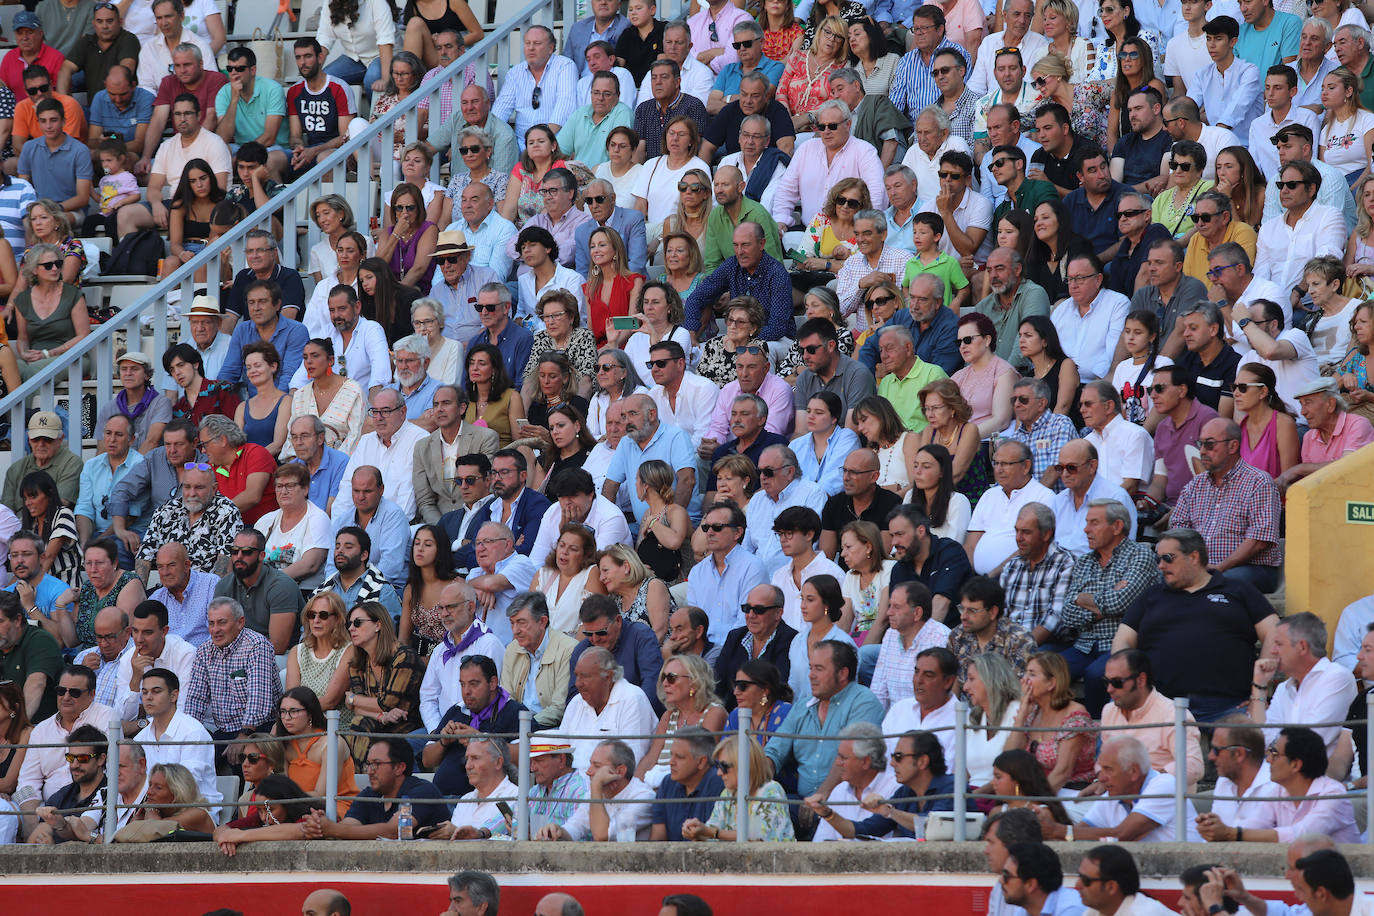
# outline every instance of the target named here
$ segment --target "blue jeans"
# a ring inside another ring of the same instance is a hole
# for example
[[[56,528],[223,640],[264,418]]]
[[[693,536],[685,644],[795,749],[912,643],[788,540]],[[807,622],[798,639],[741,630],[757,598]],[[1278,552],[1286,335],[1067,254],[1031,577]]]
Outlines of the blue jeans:
[[[1219,573],[1225,578],[1250,584],[1262,593],[1269,594],[1277,590],[1281,579],[1280,571],[1278,567],[1256,565],[1251,564],[1231,568]]]
[[[860,684],[864,686],[870,686],[872,678],[881,649],[881,639],[871,643],[867,641],[862,645],[858,647],[858,654],[859,664],[857,677]]]
[[[1091,716],[1095,719],[1100,718],[1101,711],[1109,699],[1103,679],[1105,675],[1105,668],[1110,651],[1085,653],[1071,646],[1059,651],[1067,664],[1074,680],[1081,676],[1084,680],[1084,704]]]
[[[352,58],[342,56],[327,63],[324,69],[326,73],[337,77],[349,85],[361,85],[365,96],[371,96],[373,83],[382,77],[380,58],[375,59],[366,67],[360,62]]]

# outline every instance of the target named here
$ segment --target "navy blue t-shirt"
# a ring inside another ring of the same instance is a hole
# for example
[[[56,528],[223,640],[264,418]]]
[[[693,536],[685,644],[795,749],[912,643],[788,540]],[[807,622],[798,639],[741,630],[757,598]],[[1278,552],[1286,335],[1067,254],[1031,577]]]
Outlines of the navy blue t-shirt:
[[[656,800],[652,808],[652,825],[665,824],[667,832],[667,841],[683,841],[682,826],[685,821],[695,818],[703,822],[708,820],[714,806],[714,798],[722,794],[724,787],[719,774],[713,766],[690,795],[685,791],[683,786],[669,777],[665,777],[656,793]],[[670,804],[664,800],[689,798],[709,799],[692,803]]]
[[[374,788],[370,787],[360,791],[349,808],[347,816],[364,825],[385,824],[396,812],[396,803],[384,803],[373,800],[382,797]],[[443,823],[451,818],[452,806],[445,803],[413,803],[413,809],[417,828],[433,826]],[[397,796],[403,798],[424,798],[443,799],[443,793],[430,782],[410,774],[404,781]]]

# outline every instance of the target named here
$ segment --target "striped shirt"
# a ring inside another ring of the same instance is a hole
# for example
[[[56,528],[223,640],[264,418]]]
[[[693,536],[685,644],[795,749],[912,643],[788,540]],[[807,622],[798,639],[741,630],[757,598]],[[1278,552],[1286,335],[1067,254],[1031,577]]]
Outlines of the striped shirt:
[[[577,107],[576,86],[578,79],[578,68],[569,58],[557,55],[550,58],[540,79],[536,81],[527,63],[523,61],[507,72],[503,86],[492,107],[491,114],[500,121],[512,122],[519,147],[523,150],[525,132],[534,125],[544,123],[561,126],[569,120]],[[538,105],[534,97],[537,90],[539,94]]]
[[[923,59],[920,50],[912,50],[903,56],[896,67],[889,96],[899,110],[914,120],[922,109],[936,102],[940,98],[941,93],[931,72],[935,53],[945,49],[956,50],[967,61],[967,55],[963,48],[946,38],[932,52],[929,62]]]
[[[927,619],[909,648],[904,648],[901,641],[902,637],[893,627],[884,632],[871,683],[872,692],[887,710],[900,701],[914,697],[913,684],[916,659],[920,652],[930,648],[945,648],[952,632],[945,624]]]

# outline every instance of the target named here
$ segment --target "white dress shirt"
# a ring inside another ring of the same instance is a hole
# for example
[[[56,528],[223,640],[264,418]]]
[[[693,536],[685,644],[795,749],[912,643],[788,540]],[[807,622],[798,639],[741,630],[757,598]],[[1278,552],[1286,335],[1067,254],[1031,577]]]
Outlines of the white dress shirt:
[[[350,480],[358,467],[367,466],[377,467],[381,471],[386,491],[384,496],[399,505],[408,520],[414,516],[416,508],[413,480],[413,457],[415,449],[430,434],[414,423],[404,422],[394,435],[389,447],[383,444],[377,432],[373,431],[362,436],[348,462],[330,515],[335,519],[354,512]]]
[[[1154,445],[1152,437],[1141,427],[1127,421],[1124,417],[1117,415],[1103,428],[1102,432],[1090,431],[1085,438],[1097,448],[1099,456],[1098,477],[1120,486],[1125,478],[1134,478],[1142,482],[1147,482],[1152,479],[1154,466]]]
[[[135,736],[134,741],[143,747],[149,771],[157,764],[175,763],[184,766],[191,772],[204,799],[212,807],[216,806],[224,799],[217,787],[214,751],[210,734],[200,722],[178,709],[172,716],[165,731],[159,735],[156,730],[156,722],[151,722]],[[183,744],[175,742],[206,742],[202,744]]]
[[[1355,822],[1353,806],[1350,798],[1331,798],[1343,794],[1347,791],[1343,784],[1324,775],[1315,778],[1304,793],[1305,800],[1297,802],[1280,800],[1274,796],[1290,794],[1282,786],[1273,782],[1258,805],[1259,816],[1256,825],[1258,829],[1275,829],[1279,843],[1291,843],[1303,834],[1314,833],[1326,834],[1336,843],[1360,843],[1360,832]]]
[[[1031,502],[1037,502],[1049,507],[1054,499],[1054,493],[1038,481],[1031,478],[1024,487],[1007,494],[1002,486],[995,484],[984,492],[973,511],[969,524],[969,532],[983,532],[974,549],[972,563],[976,572],[985,576],[1017,552],[1014,527],[1016,518],[1022,507]]]
[[[436,734],[441,721],[449,709],[456,705],[463,705],[459,680],[459,672],[463,658],[473,655],[483,655],[491,659],[499,671],[504,659],[505,645],[490,632],[480,620],[474,620],[472,627],[477,627],[483,634],[462,651],[454,654],[448,662],[442,661],[446,645],[442,642],[435,647],[430,657],[420,689],[420,713],[426,732]],[[466,630],[455,642],[460,642],[467,634]]]
[[[177,634],[169,632],[165,636],[163,649],[150,667],[171,670],[183,685],[189,681],[196,648]],[[140,691],[130,686],[132,678],[132,656],[137,653],[135,649],[121,657],[116,675],[117,692],[114,707],[122,721],[135,719],[141,702]],[[178,709],[183,709],[187,694],[183,689],[178,696]]]
[[[934,199],[940,190],[938,171],[939,160],[947,151],[963,151],[972,157],[972,152],[967,142],[952,133],[937,150],[933,156],[927,156],[916,143],[912,144],[904,156],[901,163],[912,169],[917,177],[917,200]]]
[[[1240,137],[1248,136],[1250,123],[1263,112],[1262,77],[1255,64],[1234,57],[1231,64],[1223,74],[1214,62],[1199,70],[1187,79],[1187,95],[1203,108],[1207,122],[1213,125],[1224,126]]]
[[[994,72],[995,53],[1007,46],[1006,30],[985,36],[982,40],[976,56],[976,62],[967,80],[967,87],[981,96],[997,88]],[[1049,51],[1050,41],[1041,33],[1028,30],[1021,40],[1015,46],[1019,48],[1024,66],[1027,72]]]
[[[1101,828],[1112,828],[1118,826],[1132,813],[1140,813],[1158,826],[1137,838],[1135,842],[1172,842],[1176,841],[1175,777],[1152,769],[1147,775],[1139,792],[1143,795],[1166,796],[1159,798],[1142,798],[1134,802],[1110,801],[1098,801],[1091,805],[1082,822],[1086,825]],[[1187,842],[1203,843],[1196,825],[1197,813],[1191,800],[1187,800],[1185,813]]]
[[[913,730],[931,731],[940,727],[945,730],[933,731],[944,752],[948,767],[953,767],[955,744],[955,712],[957,698],[952,694],[946,702],[923,717],[919,702],[913,697],[894,702],[884,718],[882,728],[884,735],[894,736],[885,738],[889,753],[895,752],[901,734]]]
[[[353,329],[349,342],[345,347],[341,331],[331,325],[329,336],[338,355],[336,364],[339,374],[355,380],[366,393],[370,388],[390,385],[392,378],[390,356],[385,332],[379,323],[360,315]],[[302,388],[309,380],[303,362],[290,381],[291,389]]]
[[[449,822],[456,828],[467,826],[490,829],[490,824],[504,822],[504,817],[495,801],[489,801],[485,799],[503,799],[518,796],[520,789],[505,777],[486,798],[479,796],[476,789],[462,796],[460,800],[455,806]]]
[[[698,447],[708,428],[720,391],[711,381],[693,372],[686,372],[682,379],[675,397],[676,406],[674,407],[663,385],[655,385],[648,393],[658,406],[660,421],[681,427],[689,434],[694,448]]]
[[[1343,722],[1358,691],[1352,673],[1323,657],[1305,674],[1299,687],[1291,676],[1278,686],[1268,708],[1266,719],[1278,724]],[[1313,728],[1324,740],[1328,753],[1332,752],[1342,729],[1340,725],[1320,727]],[[1279,727],[1266,727],[1265,741],[1270,744],[1279,737]]]
[[[551,290],[565,290],[574,296],[579,310],[582,326],[587,327],[589,323],[589,316],[583,291],[586,279],[574,270],[559,263],[555,263],[553,276],[545,286],[536,288],[536,279],[532,270],[527,270],[517,275],[518,299],[516,317],[530,318],[534,316],[535,308],[541,296]]]
[[[598,549],[605,549],[618,543],[629,544],[633,543],[624,513],[611,501],[597,492],[583,524],[592,530]],[[563,522],[563,510],[559,501],[553,500],[541,519],[538,535],[528,555],[536,565],[542,566],[555,548]]]
[[[775,571],[770,582],[784,594],[783,621],[799,632],[810,627],[803,620],[801,615],[799,587],[792,576],[792,565],[789,561]],[[803,583],[813,576],[827,574],[835,577],[837,581],[843,582],[845,575],[844,571],[830,559],[818,552],[802,571],[800,579]]]
[[[1201,144],[1207,153],[1207,161],[1202,178],[1215,180],[1215,162],[1217,154],[1223,149],[1229,146],[1243,145],[1241,141],[1235,133],[1227,129],[1204,124],[1197,142]]]
[[[25,756],[12,800],[18,805],[29,799],[38,799],[41,805],[50,795],[71,783],[70,772],[65,760],[66,747],[65,743],[72,730],[84,725],[92,725],[104,734],[115,712],[111,707],[93,702],[75,721],[71,730],[61,728],[57,713],[33,727],[29,741],[33,745],[57,745],[48,747],[30,747]]]
[[[614,798],[621,801],[639,800],[640,804],[604,804],[608,817],[608,842],[648,841],[652,826],[652,809],[656,796],[655,791],[637,777],[631,777],[628,783]],[[575,804],[573,813],[563,826],[573,840],[585,840],[591,837],[589,814],[590,803]]]
[[[1060,337],[1063,350],[1076,364],[1082,381],[1086,382],[1110,377],[1112,367],[1111,358],[1130,308],[1130,301],[1123,295],[1104,287],[1092,302],[1086,315],[1080,314],[1078,306],[1072,297],[1066,298],[1053,309],[1051,319]]]
[[[305,313],[298,319],[306,328],[311,338],[328,338],[335,332],[328,311],[328,303],[329,291],[339,284],[336,271],[322,276],[321,280],[315,287],[306,303]],[[361,293],[360,282],[356,280],[353,284],[355,291]]]
[[[891,769],[887,768],[877,773],[869,784],[857,793],[852,785],[847,781],[841,781],[830,793],[825,801],[826,805],[851,821],[862,821],[871,814],[860,806],[863,795],[875,794],[885,798],[892,798],[899,784],[894,777]],[[844,839],[827,820],[821,820],[811,842],[837,841]]]
[[[567,705],[558,733],[565,735],[590,735],[601,734],[608,738],[624,735],[647,735],[655,730],[657,720],[649,701],[641,688],[622,678],[616,681],[605,706],[600,713],[595,712],[580,694],[574,695]],[[585,770],[596,747],[603,738],[572,738],[567,741],[573,747],[574,770]],[[650,743],[649,738],[624,738],[625,743],[634,751],[637,761],[645,754]]]
[[[1254,270],[1255,276],[1275,282],[1282,290],[1290,290],[1303,280],[1303,267],[1312,258],[1324,255],[1333,255],[1339,259],[1344,256],[1346,237],[1345,223],[1340,212],[1329,206],[1314,202],[1295,224],[1290,226],[1285,215],[1275,219],[1266,219],[1258,232]]]
[[[1248,788],[1242,794],[1234,781],[1219,775],[1215,785],[1211,810],[1225,825],[1260,829],[1263,816],[1258,803],[1269,795],[1276,794],[1276,790],[1271,783],[1268,762],[1262,762],[1259,770]],[[1239,796],[1240,800],[1226,800]]]

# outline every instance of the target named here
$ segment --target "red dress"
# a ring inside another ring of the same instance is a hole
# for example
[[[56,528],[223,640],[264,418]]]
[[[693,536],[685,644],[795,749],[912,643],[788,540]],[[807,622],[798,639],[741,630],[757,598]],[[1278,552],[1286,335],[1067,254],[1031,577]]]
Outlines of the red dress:
[[[636,273],[631,273],[615,277],[612,281],[609,301],[604,301],[598,298],[602,283],[593,289],[590,283],[584,285],[584,294],[590,318],[590,329],[596,337],[597,348],[603,347],[606,343],[606,323],[610,318],[630,315],[630,298],[635,282],[644,281],[644,276]]]

